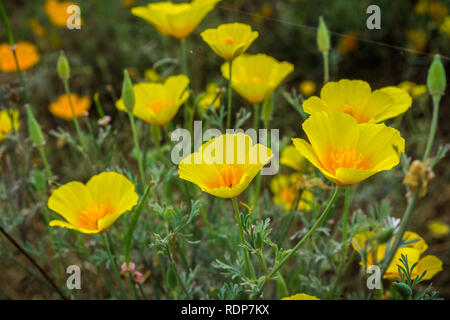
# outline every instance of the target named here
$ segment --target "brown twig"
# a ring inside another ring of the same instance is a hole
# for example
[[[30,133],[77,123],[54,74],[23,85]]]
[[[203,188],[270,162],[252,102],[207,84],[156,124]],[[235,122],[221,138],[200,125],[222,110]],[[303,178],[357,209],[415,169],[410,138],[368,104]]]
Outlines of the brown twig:
[[[68,300],[68,299],[53,281],[47,274],[38,264],[21,246],[8,234],[4,228],[0,226],[0,232],[27,258],[39,271],[42,275],[50,284],[60,296],[63,300]]]

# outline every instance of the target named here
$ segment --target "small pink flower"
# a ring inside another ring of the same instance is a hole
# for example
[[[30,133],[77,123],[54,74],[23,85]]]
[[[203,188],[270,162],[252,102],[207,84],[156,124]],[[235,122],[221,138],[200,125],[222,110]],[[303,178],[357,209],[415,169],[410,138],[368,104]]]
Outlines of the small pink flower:
[[[109,115],[104,116],[101,120],[100,118],[97,123],[102,126],[106,126],[109,122],[110,124],[111,118]]]
[[[144,278],[144,276],[141,272],[137,271],[135,271],[133,275],[133,278],[136,283],[142,283]]]
[[[134,271],[135,269],[135,263],[131,262],[129,263],[128,268],[125,261],[121,266],[121,270],[124,272],[130,271]]]
[[[336,222],[335,221],[334,219],[331,219],[327,221],[327,224],[332,225]]]

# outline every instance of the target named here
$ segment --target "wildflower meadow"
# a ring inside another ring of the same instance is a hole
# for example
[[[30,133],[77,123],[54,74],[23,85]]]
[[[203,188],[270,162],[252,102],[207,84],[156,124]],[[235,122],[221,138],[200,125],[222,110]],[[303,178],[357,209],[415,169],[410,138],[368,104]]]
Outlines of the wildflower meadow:
[[[256,305],[264,300],[444,300],[450,298],[450,173],[448,156],[450,109],[447,84],[450,56],[450,1],[438,0],[370,1],[351,0],[313,1],[293,0],[98,0],[94,1],[40,0],[32,1],[0,0],[0,300],[252,300]],[[190,306],[180,314],[202,314]]]

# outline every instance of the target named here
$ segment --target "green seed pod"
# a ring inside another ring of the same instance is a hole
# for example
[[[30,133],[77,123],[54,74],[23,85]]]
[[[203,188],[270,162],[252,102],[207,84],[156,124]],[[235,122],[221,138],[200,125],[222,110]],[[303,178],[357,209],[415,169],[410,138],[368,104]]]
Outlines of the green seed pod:
[[[61,79],[68,79],[70,76],[70,67],[67,59],[64,53],[64,51],[61,51],[60,54],[57,64],[57,70],[58,74]]]
[[[261,235],[262,234],[258,232],[256,235],[255,244],[256,248],[262,248],[263,244],[263,240]]]
[[[392,227],[388,227],[384,228],[379,232],[375,235],[375,237],[377,241],[378,244],[386,243],[392,236],[394,231],[394,228]]]
[[[394,285],[396,289],[403,298],[408,298],[411,296],[412,292],[411,288],[405,283],[401,282],[397,282],[399,283],[394,283]]]
[[[43,145],[44,143],[44,137],[41,129],[39,124],[31,111],[29,106],[26,106],[28,122],[29,136],[34,145],[39,146]]]
[[[128,70],[124,70],[124,77],[122,89],[122,97],[125,108],[129,111],[133,110],[135,103],[135,99],[132,82],[127,71]]]
[[[322,16],[320,16],[319,19],[319,24],[317,34],[317,43],[318,47],[321,52],[325,52],[330,50],[330,38],[328,30],[326,25]]]
[[[439,55],[435,55],[432,63],[428,71],[427,81],[427,85],[428,89],[430,95],[435,96],[443,96],[445,92],[446,86],[446,75],[444,67],[442,63]]]
[[[176,273],[172,265],[170,265],[167,271],[166,278],[166,284],[168,288],[172,289],[176,288],[178,284],[178,280],[176,274]]]

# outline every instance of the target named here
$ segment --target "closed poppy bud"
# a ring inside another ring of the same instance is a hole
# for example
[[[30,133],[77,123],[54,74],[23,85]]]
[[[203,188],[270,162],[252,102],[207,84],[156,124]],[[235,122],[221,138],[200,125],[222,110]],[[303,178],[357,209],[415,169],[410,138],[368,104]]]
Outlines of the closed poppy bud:
[[[318,47],[321,52],[328,51],[329,51],[330,47],[330,38],[328,30],[322,16],[320,16],[319,19],[319,25],[317,33],[317,43]]]
[[[375,237],[376,239],[379,244],[386,243],[391,237],[394,231],[394,228],[390,227],[386,227],[376,234]]]
[[[174,269],[172,265],[170,265],[166,275],[166,284],[168,287],[168,288],[172,289],[176,288],[176,287],[178,283],[177,277]]]
[[[432,63],[429,69],[427,79],[427,85],[430,95],[443,96],[446,88],[446,77],[445,70],[442,63],[439,55],[435,55]]]
[[[394,283],[394,285],[396,289],[402,297],[407,298],[408,298],[411,296],[412,292],[411,288],[405,283],[401,282],[397,282],[399,283]]]
[[[28,125],[29,131],[29,135],[34,145],[38,146],[43,145],[44,141],[44,139],[42,131],[39,124],[31,111],[29,106],[27,106]]]
[[[133,110],[135,103],[135,99],[132,82],[127,71],[128,70],[124,70],[124,77],[122,89],[122,99],[126,109],[130,111]]]
[[[64,51],[61,51],[60,54],[57,64],[57,71],[60,78],[64,79],[68,79],[70,76],[70,67],[67,59],[64,53]]]

